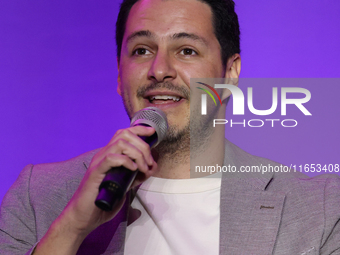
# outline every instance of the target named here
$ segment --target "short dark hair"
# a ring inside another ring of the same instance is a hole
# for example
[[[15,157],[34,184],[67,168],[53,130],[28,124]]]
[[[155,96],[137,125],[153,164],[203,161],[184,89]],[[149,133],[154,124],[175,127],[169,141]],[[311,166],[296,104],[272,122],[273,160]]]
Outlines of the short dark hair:
[[[236,53],[240,53],[240,34],[238,18],[237,14],[235,12],[235,4],[233,0],[197,0],[209,5],[212,11],[213,18],[212,22],[213,22],[214,31],[215,35],[218,40],[221,47],[221,52],[222,62],[224,66],[226,66],[227,60]],[[116,36],[117,52],[118,62],[120,59],[123,38],[126,26],[127,19],[132,6],[140,0],[124,0],[121,4],[116,24]]]

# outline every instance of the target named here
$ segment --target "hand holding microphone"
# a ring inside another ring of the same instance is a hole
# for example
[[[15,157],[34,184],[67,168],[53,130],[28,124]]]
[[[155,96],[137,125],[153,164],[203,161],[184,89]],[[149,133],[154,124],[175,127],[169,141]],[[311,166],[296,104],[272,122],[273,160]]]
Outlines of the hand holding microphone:
[[[154,160],[151,154],[151,146],[158,144],[165,136],[167,129],[167,121],[164,113],[157,108],[151,107],[142,110],[136,113],[131,122],[131,127],[117,131],[109,143],[94,155],[88,168],[81,182],[73,196],[59,216],[53,223],[45,235],[40,241],[35,251],[38,254],[47,254],[47,251],[54,251],[57,246],[63,247],[62,251],[67,251],[74,255],[87,235],[99,226],[115,217],[122,207],[125,200],[125,194],[129,189],[131,185],[135,186],[157,172],[157,164]],[[141,179],[133,181],[139,171]],[[120,188],[114,189],[109,189],[112,185],[116,185]],[[95,205],[96,198],[100,208]]]
[[[167,130],[167,121],[164,113],[156,107],[148,107],[136,113],[131,122],[131,127],[117,131],[108,144],[95,154],[78,188],[61,215],[61,220],[67,228],[72,229],[72,232],[78,232],[85,236],[100,225],[110,220],[117,214],[124,204],[125,198],[125,194],[131,186],[131,182],[135,186],[144,181],[157,171],[157,165],[152,156],[149,144],[156,144],[163,139]],[[116,185],[121,187],[114,190],[109,189],[110,185]],[[140,178],[133,181],[137,174],[137,172],[141,172]],[[100,207],[96,206],[94,201],[100,204]],[[113,175],[107,175],[108,172],[113,172]]]
[[[136,177],[138,171],[132,171],[122,166],[118,167],[112,167],[107,173],[99,188],[99,193],[97,198],[95,202],[96,206],[105,211],[111,211],[121,200],[127,191],[128,191]],[[155,128],[155,133],[150,136],[139,136],[144,141],[151,147],[155,146],[165,137],[168,127],[167,120],[165,115],[162,111],[157,108],[153,107],[148,107],[137,112],[134,116],[131,121],[131,127],[136,126],[147,126]]]

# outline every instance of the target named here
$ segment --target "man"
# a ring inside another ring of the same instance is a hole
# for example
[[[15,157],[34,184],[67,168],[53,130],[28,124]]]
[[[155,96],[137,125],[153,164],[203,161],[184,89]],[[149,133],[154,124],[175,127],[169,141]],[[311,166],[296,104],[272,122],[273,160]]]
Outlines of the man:
[[[220,128],[208,133],[209,137],[191,150],[190,124],[193,132],[199,132],[199,122],[190,122],[190,106],[192,99],[190,88],[190,78],[223,78],[231,82],[238,78],[240,71],[239,32],[237,18],[232,1],[164,0],[124,1],[117,23],[118,73],[118,93],[122,96],[127,113],[131,117],[135,112],[148,106],[156,106],[166,113],[169,124],[169,132],[162,144],[152,150],[138,136],[151,136],[155,129],[139,126],[118,130],[106,147],[64,162],[26,167],[5,198],[2,206],[0,228],[1,254],[87,254],[297,254],[340,254],[340,206],[339,202],[340,184],[337,178],[317,178],[309,180],[304,176],[267,174],[263,176],[252,175],[230,176],[208,180],[190,179],[190,161],[201,162],[203,146],[211,149],[204,151],[205,164],[214,163],[237,166],[245,165],[276,164],[267,160],[251,156],[223,139],[224,129]],[[130,192],[112,212],[103,212],[94,205],[100,184],[109,168],[123,166],[133,171],[140,170],[133,187],[143,183],[129,209]],[[229,93],[219,91],[224,105],[211,113],[217,118],[223,118]]]

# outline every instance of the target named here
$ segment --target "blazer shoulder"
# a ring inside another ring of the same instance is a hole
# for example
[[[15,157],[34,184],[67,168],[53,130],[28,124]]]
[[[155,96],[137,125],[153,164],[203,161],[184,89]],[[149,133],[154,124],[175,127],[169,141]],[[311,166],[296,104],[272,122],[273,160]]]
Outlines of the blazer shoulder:
[[[54,181],[58,181],[58,179],[66,180],[67,179],[77,178],[79,175],[83,175],[88,167],[93,157],[100,149],[96,149],[85,153],[67,160],[58,162],[48,163],[37,164],[32,166],[31,181],[38,180],[46,179],[50,179]]]
[[[59,197],[63,199],[70,199],[73,193],[79,185],[93,157],[100,149],[96,149],[85,153],[78,156],[65,161],[50,163],[39,164],[31,166],[31,171],[29,181],[29,191],[31,199],[35,200],[37,198],[43,198],[46,200],[54,199]]]
[[[279,189],[288,192],[294,190],[300,190],[299,187],[304,190],[304,187],[317,187],[319,193],[326,184],[336,186],[340,179],[340,176],[336,174],[321,174],[315,177],[311,177],[293,168],[266,158],[252,155],[237,146],[226,139],[225,142],[225,165],[232,164],[236,166],[239,171],[243,166],[243,173],[240,175],[247,179],[246,177],[261,180],[262,188],[264,187],[268,190]]]

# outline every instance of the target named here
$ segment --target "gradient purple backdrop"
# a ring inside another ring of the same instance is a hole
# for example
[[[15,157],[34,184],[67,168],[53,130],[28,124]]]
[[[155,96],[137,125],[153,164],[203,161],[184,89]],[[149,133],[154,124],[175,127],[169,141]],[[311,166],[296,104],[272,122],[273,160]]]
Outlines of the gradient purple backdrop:
[[[0,145],[1,164],[0,177],[0,200],[26,164],[65,160],[92,149],[105,145],[118,128],[128,127],[129,123],[120,99],[116,92],[117,67],[114,35],[116,18],[120,1],[107,0],[97,1],[19,1],[0,1],[0,116],[1,120]],[[340,2],[336,0],[283,0],[271,1],[235,0],[241,28],[242,68],[241,77],[273,77],[277,78],[290,77],[339,77],[340,67]],[[339,103],[340,86],[328,86],[326,91],[322,89],[322,85],[311,86],[312,98],[310,105],[314,119],[313,125],[307,125],[284,132],[262,129],[229,129],[227,136],[230,140],[252,154],[267,157],[285,164],[312,163],[340,163],[339,150],[340,136]]]

